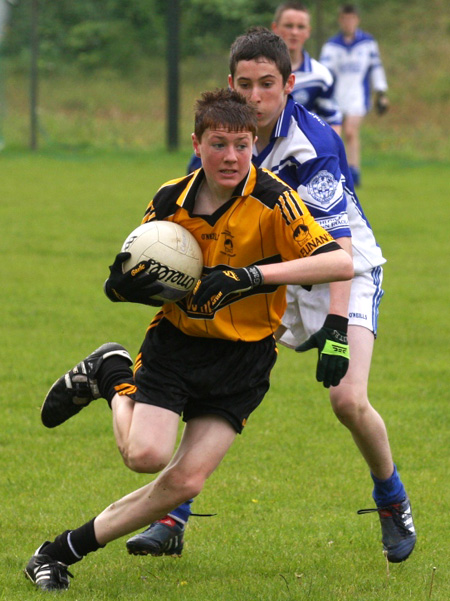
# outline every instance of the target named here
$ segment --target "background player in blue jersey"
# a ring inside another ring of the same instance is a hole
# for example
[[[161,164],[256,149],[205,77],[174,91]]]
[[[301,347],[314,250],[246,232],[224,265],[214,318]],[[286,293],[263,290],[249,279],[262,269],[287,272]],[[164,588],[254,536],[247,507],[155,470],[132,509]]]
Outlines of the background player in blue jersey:
[[[381,60],[378,45],[373,36],[359,29],[360,18],[356,7],[351,4],[346,4],[341,7],[338,18],[340,28],[340,32],[325,43],[321,51],[320,60],[332,73],[335,81],[335,97],[343,116],[343,134],[349,163],[355,185],[360,185],[360,129],[363,118],[370,108],[372,91],[376,93],[375,107],[380,115],[387,110],[389,105],[386,93],[388,87],[384,70]]]
[[[327,376],[323,378],[323,365],[319,354],[317,375],[330,390],[330,401],[337,418],[346,426],[369,467],[373,483],[373,496],[381,523],[383,547],[390,562],[404,561],[413,550],[416,538],[409,501],[403,484],[393,462],[386,428],[382,418],[369,402],[368,383],[372,353],[377,329],[378,311],[382,293],[382,265],[385,261],[353,188],[342,140],[327,124],[295,102],[290,94],[295,82],[286,45],[280,37],[264,28],[254,28],[236,40],[231,47],[229,86],[242,93],[256,107],[258,118],[258,138],[253,149],[253,164],[270,169],[297,191],[315,218],[353,257],[355,276],[351,282],[312,287],[311,292],[301,287],[289,286],[287,295],[288,303],[279,335],[281,344],[302,351],[317,347],[321,350],[336,339],[348,335],[351,359],[348,372],[338,385],[331,384]],[[165,553],[170,554],[174,551],[173,541],[182,535],[189,506],[185,505],[170,513],[174,525],[153,523],[148,530],[133,537],[127,544],[131,552]],[[181,552],[179,544],[175,550]]]
[[[289,50],[292,70],[295,76],[295,82],[292,94],[295,101],[321,117],[325,121],[339,134],[341,130],[342,116],[336,101],[333,96],[334,86],[333,77],[326,67],[311,57],[304,47],[311,34],[310,14],[306,6],[299,2],[286,2],[279,5],[275,12],[271,29],[284,40]]]

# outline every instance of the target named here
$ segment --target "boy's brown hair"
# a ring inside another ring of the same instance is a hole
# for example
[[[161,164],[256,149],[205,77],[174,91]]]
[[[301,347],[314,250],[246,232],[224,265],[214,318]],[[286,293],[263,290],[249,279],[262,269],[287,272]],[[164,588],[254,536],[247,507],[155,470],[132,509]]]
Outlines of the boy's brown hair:
[[[278,23],[283,13],[287,10],[293,10],[309,14],[309,10],[303,3],[299,2],[284,2],[277,7],[274,14],[273,21],[276,23]]]
[[[283,39],[268,29],[263,27],[252,27],[244,34],[238,37],[233,43],[230,50],[229,63],[230,74],[233,79],[236,71],[237,63],[241,61],[246,61],[264,59],[275,64],[283,79],[285,85],[292,71],[290,56],[286,45]]]
[[[194,132],[199,142],[205,130],[209,128],[212,129],[220,127],[234,132],[249,131],[255,138],[257,130],[257,116],[256,111],[240,93],[230,89],[218,89],[214,91],[204,92],[196,102],[195,111],[195,125]]]

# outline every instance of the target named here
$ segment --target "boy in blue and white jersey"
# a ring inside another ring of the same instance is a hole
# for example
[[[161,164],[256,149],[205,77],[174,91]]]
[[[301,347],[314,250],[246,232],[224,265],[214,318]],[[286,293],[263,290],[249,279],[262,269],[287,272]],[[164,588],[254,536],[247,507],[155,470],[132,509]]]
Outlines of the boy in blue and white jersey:
[[[306,50],[303,50],[303,62],[301,66],[293,71],[296,78],[292,95],[295,101],[303,106],[308,110],[318,115],[334,129],[339,134],[341,130],[342,118],[342,114],[333,96],[334,84],[331,74],[323,65],[311,57]]]
[[[373,483],[373,497],[381,524],[383,548],[389,561],[396,563],[407,559],[415,547],[416,537],[408,496],[393,461],[386,428],[382,418],[369,402],[368,387],[371,360],[377,329],[378,312],[382,294],[382,266],[385,260],[355,193],[342,141],[336,133],[318,117],[294,102],[291,93],[295,82],[286,45],[280,37],[264,28],[254,28],[235,40],[231,48],[229,86],[242,94],[256,108],[258,121],[258,136],[253,148],[253,164],[269,169],[297,191],[317,222],[321,224],[353,258],[355,275],[352,281],[313,286],[311,291],[299,286],[287,286],[287,308],[277,335],[281,343],[300,352],[315,348],[319,351],[316,378],[329,388],[331,405],[337,417],[349,430],[369,468]],[[133,537],[133,544],[139,543],[141,550],[151,552],[157,542],[161,552],[170,554],[174,541],[182,535],[190,508],[185,505],[170,513],[169,517],[177,522],[177,527],[170,531],[165,522]],[[337,342],[348,342],[351,358],[347,371],[340,381],[330,384],[329,373],[335,369],[333,357],[327,355],[327,349]]]
[[[277,121],[268,144],[260,152],[254,146],[253,163],[258,166],[265,167],[273,172],[297,191],[318,222],[337,239],[344,237],[351,237],[355,271],[356,276],[378,267],[385,263],[381,250],[376,242],[373,232],[354,191],[342,141],[324,122],[300,105],[289,95],[284,109]]]
[[[360,185],[360,144],[359,131],[363,118],[371,107],[371,93],[376,92],[376,107],[379,114],[383,114],[388,109],[388,100],[386,94],[388,86],[377,43],[373,36],[359,29],[360,18],[356,6],[347,3],[340,9],[339,16],[340,33],[328,40],[324,45],[321,52],[320,60],[332,73],[335,85],[334,92],[335,98],[343,115],[343,135],[346,145],[347,154],[355,185]]]
[[[342,114],[334,97],[334,81],[331,72],[322,64],[310,56],[308,52],[304,49],[304,45],[311,35],[310,14],[306,6],[298,1],[281,3],[275,11],[272,24],[272,30],[284,40],[289,52],[291,63],[291,69],[295,76],[295,84],[291,93],[295,101],[319,116],[327,123],[340,135],[342,123]],[[200,166],[199,160],[193,155],[190,160],[187,170],[188,174]]]
[[[288,48],[291,61],[291,68],[295,75],[295,83],[292,93],[294,100],[310,111],[318,115],[340,134],[342,119],[340,110],[333,96],[334,86],[333,77],[326,67],[311,57],[304,47],[311,34],[310,15],[308,9],[301,2],[286,2],[279,5],[275,12],[272,24],[272,30],[284,40]]]

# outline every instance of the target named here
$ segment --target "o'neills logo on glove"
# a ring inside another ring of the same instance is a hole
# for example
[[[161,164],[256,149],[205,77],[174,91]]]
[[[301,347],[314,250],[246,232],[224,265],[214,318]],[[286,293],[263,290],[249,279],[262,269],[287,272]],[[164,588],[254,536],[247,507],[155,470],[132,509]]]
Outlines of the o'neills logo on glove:
[[[156,274],[158,282],[175,284],[179,287],[188,291],[192,289],[197,280],[197,278],[171,268],[153,259],[150,259],[147,273],[152,274]]]

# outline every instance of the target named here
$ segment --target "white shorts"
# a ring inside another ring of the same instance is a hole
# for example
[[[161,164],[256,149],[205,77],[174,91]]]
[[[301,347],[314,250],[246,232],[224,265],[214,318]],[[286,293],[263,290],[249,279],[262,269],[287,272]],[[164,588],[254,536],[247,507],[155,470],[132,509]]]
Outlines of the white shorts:
[[[335,89],[335,98],[343,116],[355,116],[364,117],[368,111],[367,101],[363,92],[363,86],[358,83],[355,85],[342,85],[339,89]]]
[[[287,307],[282,320],[282,324],[286,329],[278,342],[290,348],[294,348],[303,342],[322,327],[329,310],[329,284],[314,285],[309,292],[300,286],[287,286]],[[364,327],[376,334],[380,300],[384,293],[382,289],[383,270],[380,265],[367,272],[355,276],[352,283],[349,305],[349,325],[356,325]]]

